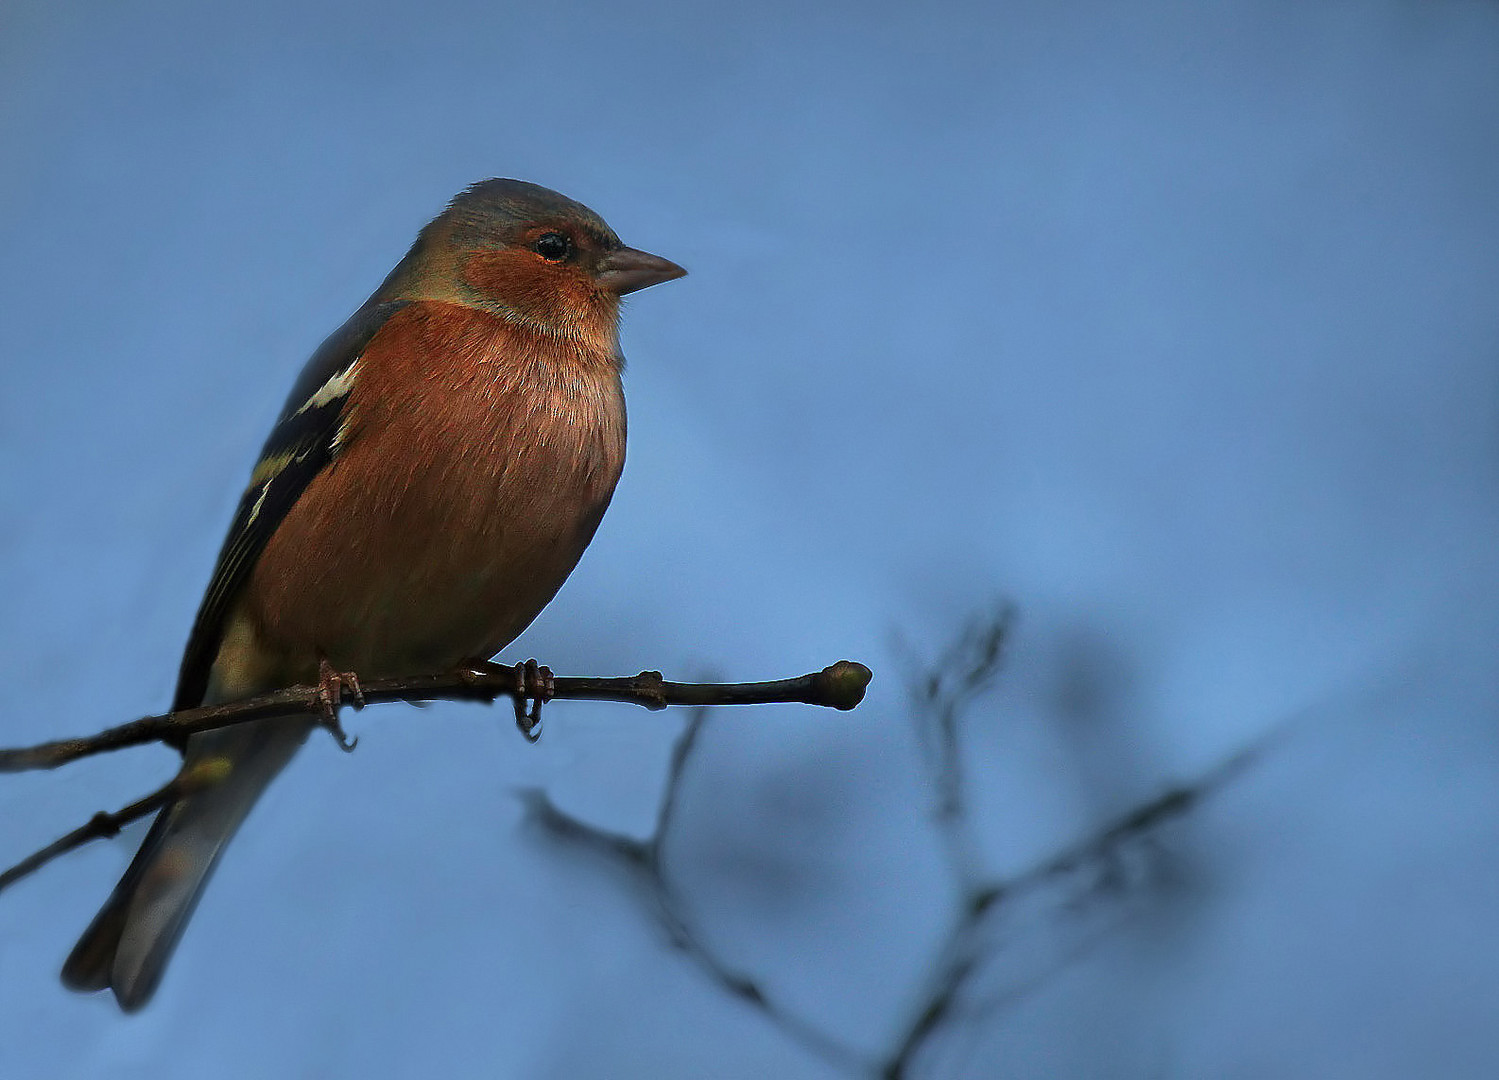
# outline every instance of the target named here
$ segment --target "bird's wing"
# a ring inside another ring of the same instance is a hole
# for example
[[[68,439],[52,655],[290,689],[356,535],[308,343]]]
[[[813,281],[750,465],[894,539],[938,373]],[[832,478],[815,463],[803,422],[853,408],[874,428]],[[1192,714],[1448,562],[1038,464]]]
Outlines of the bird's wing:
[[[364,306],[320,346],[303,369],[263,449],[235,515],[189,637],[180,670],[173,709],[192,708],[203,701],[225,627],[225,621],[271,536],[313,479],[337,457],[348,418],[347,403],[361,357],[378,330],[405,304],[404,300]]]

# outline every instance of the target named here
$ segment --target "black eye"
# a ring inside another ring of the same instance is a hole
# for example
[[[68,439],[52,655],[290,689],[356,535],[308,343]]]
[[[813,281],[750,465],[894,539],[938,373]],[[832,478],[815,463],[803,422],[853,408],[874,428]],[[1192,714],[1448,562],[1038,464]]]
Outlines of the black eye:
[[[558,232],[549,232],[540,236],[533,245],[533,250],[549,261],[558,262],[565,260],[573,252],[573,245],[568,237]]]

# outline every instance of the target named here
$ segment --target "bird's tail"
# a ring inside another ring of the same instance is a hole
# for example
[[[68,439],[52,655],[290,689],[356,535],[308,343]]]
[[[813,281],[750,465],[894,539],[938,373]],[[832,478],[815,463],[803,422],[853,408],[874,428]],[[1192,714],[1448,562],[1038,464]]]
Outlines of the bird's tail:
[[[67,960],[62,971],[63,984],[77,991],[113,990],[122,1009],[132,1012],[146,1004],[156,989],[168,961],[223,850],[264,789],[289,760],[311,729],[305,718],[258,721],[191,737],[182,771],[205,784],[165,807],[159,814],[132,863]]]

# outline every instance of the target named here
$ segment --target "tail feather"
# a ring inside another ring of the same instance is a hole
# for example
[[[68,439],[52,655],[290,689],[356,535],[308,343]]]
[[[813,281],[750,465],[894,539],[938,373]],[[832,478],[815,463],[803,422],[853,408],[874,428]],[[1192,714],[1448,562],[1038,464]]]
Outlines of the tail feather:
[[[195,736],[189,742],[184,771],[218,759],[229,767],[221,779],[172,803],[160,812],[134,860],[67,960],[61,973],[67,987],[86,992],[112,988],[122,1008],[132,1012],[148,1003],[223,850],[268,784],[290,759],[311,728],[305,719],[267,720]]]
[[[168,815],[179,808],[186,799],[162,809],[136,856],[108,899],[88,927],[64,964],[61,976],[65,986],[78,992],[92,992],[110,988],[112,980],[115,958],[139,882],[164,844]]]

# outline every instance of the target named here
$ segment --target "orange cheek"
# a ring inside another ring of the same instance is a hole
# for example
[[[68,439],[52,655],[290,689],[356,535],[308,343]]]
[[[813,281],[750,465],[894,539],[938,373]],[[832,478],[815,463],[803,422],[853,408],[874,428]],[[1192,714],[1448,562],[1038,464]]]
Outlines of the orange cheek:
[[[581,272],[571,267],[547,264],[528,251],[510,249],[478,251],[469,256],[463,269],[468,285],[483,295],[496,300],[520,314],[546,321],[574,319],[582,312],[591,310],[596,302],[593,288]]]

